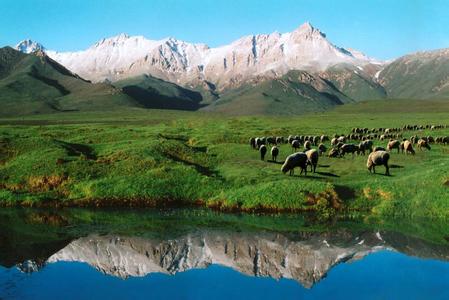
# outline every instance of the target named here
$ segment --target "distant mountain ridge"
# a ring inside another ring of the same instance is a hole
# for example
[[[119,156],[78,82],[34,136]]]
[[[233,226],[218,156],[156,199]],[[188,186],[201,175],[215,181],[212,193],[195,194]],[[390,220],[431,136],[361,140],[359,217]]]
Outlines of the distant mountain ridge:
[[[449,99],[449,48],[430,51],[418,52],[401,57],[395,60],[382,69],[378,75],[378,81],[385,89],[389,97],[399,98],[426,99],[438,98],[443,99]]]
[[[97,82],[106,80],[115,81],[145,74],[185,86],[195,86],[204,81],[211,82],[220,90],[237,87],[251,79],[258,76],[266,76],[271,78],[284,75],[291,70],[303,70],[311,72],[322,71],[333,65],[344,63],[353,65],[382,64],[382,62],[368,57],[356,50],[340,48],[331,43],[321,31],[315,28],[308,22],[291,32],[282,34],[278,33],[252,35],[243,37],[227,45],[215,48],[211,48],[204,44],[193,44],[171,38],[156,41],[147,39],[142,36],[130,36],[123,34],[107,39],[103,39],[84,51],[70,52],[60,52],[45,50],[49,56],[73,72],[84,78]],[[22,42],[15,48],[28,52],[32,50]]]
[[[150,108],[214,111],[231,114],[300,114],[325,110],[342,104],[365,100],[396,98],[417,99],[449,99],[449,49],[413,53],[385,63],[371,58],[356,50],[336,46],[329,41],[324,33],[314,27],[308,22],[291,32],[282,34],[278,33],[245,36],[225,46],[211,48],[204,44],[192,44],[172,38],[155,41],[139,36],[131,37],[125,34],[101,40],[86,50],[74,52],[59,52],[48,50],[40,44],[27,39],[16,46],[17,51],[33,56],[47,57],[53,67],[79,79],[86,78],[85,84],[90,87],[100,83],[114,90],[113,94],[126,98],[120,105]],[[77,105],[63,105],[62,96],[54,93],[56,86],[47,80],[47,85],[24,85],[21,80],[1,86],[11,64],[7,54],[0,62],[0,100],[7,104],[3,110],[5,116],[14,113],[30,113],[30,109],[15,108],[25,102],[11,101],[11,95],[19,99],[26,98],[34,105],[39,105],[39,99],[46,103],[43,109],[32,109],[33,113],[70,109],[85,110],[97,109],[101,103],[77,100]],[[70,97],[89,97],[90,88],[77,92],[78,85],[71,85]],[[38,95],[44,90],[52,95],[49,99]],[[38,78],[39,72],[27,74],[35,74],[34,79]]]

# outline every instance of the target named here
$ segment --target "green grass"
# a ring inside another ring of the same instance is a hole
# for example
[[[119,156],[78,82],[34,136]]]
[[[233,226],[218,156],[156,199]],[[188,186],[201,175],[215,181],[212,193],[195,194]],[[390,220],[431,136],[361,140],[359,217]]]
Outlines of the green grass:
[[[366,169],[366,156],[347,157],[339,159],[321,157],[317,174],[291,177],[280,172],[280,164],[260,161],[258,151],[250,149],[248,139],[252,136],[301,134],[308,135],[347,133],[354,127],[397,127],[407,124],[435,124],[448,123],[449,102],[426,101],[427,105],[439,107],[438,113],[425,108],[424,102],[383,100],[342,106],[333,111],[298,117],[273,117],[269,116],[227,117],[211,113],[129,109],[118,112],[52,114],[0,120],[0,204],[5,205],[19,205],[38,206],[47,204],[107,206],[143,206],[192,205],[208,206],[223,210],[316,211],[326,219],[336,213],[335,208],[348,215],[363,213],[381,217],[428,217],[445,219],[449,218],[449,146],[433,145],[431,151],[419,152],[414,156],[392,153],[390,164],[397,166],[391,169],[392,176],[370,175]],[[405,132],[405,136],[418,135],[449,135],[449,129],[434,131]],[[292,152],[288,145],[281,145],[280,161]],[[408,113],[399,113],[401,106]],[[378,172],[383,173],[383,168],[378,168]],[[374,143],[385,146],[385,142]]]

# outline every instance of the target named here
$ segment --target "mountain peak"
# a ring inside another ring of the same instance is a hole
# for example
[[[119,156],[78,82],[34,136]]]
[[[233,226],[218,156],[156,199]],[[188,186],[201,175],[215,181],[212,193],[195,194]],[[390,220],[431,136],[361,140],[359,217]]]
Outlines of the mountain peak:
[[[118,39],[128,39],[130,36],[128,34],[124,33],[121,33],[115,37]]]
[[[306,22],[301,25],[295,30],[292,32],[302,35],[306,35],[310,36],[312,35],[316,35],[320,36],[324,38],[326,37],[326,35],[318,29],[313,26],[310,22]]]
[[[307,30],[311,30],[315,29],[311,23],[307,21],[308,22],[306,22],[301,25],[300,25],[299,29]]]
[[[103,45],[108,45],[113,46],[126,42],[130,37],[128,34],[124,33],[120,33],[120,34],[108,38],[104,38],[99,41],[93,46],[94,48]]]
[[[40,50],[40,51],[44,51],[45,49],[42,44],[35,42],[29,39],[27,39],[22,41],[15,46],[15,49],[21,52],[29,54]]]

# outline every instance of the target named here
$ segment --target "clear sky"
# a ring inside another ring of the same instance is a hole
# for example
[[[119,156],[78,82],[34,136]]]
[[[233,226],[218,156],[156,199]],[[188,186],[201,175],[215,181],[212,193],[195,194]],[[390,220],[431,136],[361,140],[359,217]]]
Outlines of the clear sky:
[[[330,41],[339,46],[360,50],[371,56],[382,59],[391,59],[414,51],[449,47],[449,1],[443,0],[253,0],[78,0],[0,0],[0,46],[13,45],[26,38],[40,42],[48,49],[63,51],[83,50],[104,37],[110,37],[123,32],[132,35],[142,35],[151,39],[161,39],[169,36],[190,42],[203,42],[212,47],[226,44],[245,35],[256,33],[289,32],[308,20],[327,35]]]

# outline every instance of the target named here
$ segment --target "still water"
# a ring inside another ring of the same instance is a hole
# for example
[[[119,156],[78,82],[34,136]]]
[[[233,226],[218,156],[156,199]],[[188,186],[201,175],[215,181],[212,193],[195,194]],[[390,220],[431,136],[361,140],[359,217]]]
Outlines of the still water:
[[[338,221],[324,224],[303,216],[287,215],[277,216],[229,215],[200,210],[142,211],[103,211],[71,210],[51,212],[15,209],[0,211],[0,299],[243,299],[449,299],[449,249],[445,224],[432,226],[396,222]]]

